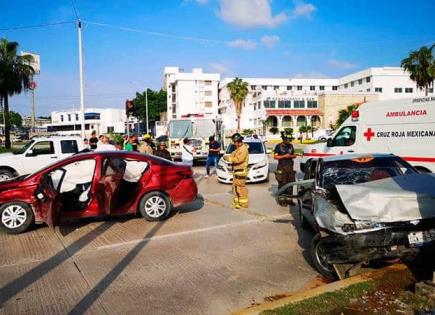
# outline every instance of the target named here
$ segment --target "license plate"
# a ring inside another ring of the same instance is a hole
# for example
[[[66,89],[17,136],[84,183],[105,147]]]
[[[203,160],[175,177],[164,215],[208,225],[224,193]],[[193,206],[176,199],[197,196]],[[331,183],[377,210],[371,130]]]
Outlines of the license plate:
[[[435,230],[430,230],[428,231],[423,231],[413,232],[409,234],[408,235],[409,244],[412,246],[421,246],[434,241],[435,239]]]

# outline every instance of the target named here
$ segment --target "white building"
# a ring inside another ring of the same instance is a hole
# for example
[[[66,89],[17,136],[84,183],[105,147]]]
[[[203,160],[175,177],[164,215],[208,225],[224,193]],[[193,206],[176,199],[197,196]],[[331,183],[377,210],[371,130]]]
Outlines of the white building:
[[[195,68],[189,73],[177,67],[164,67],[164,90],[167,91],[167,120],[177,119],[190,114],[202,114],[206,116],[216,117],[218,113],[218,87],[220,79],[220,74],[214,73],[205,73],[199,68]]]
[[[416,84],[409,78],[409,74],[399,67],[385,67],[381,68],[371,68],[336,79],[262,78],[243,78],[249,85],[249,93],[242,108],[241,129],[251,129],[260,134],[267,134],[269,129],[273,127],[280,129],[290,127],[297,130],[299,126],[308,125],[325,128],[335,121],[337,111],[349,105],[374,100],[417,97],[424,95],[424,91],[417,89]],[[234,78],[224,78],[219,85],[219,113],[222,118],[227,133],[233,132],[237,126],[235,107],[231,99],[230,94],[226,86]],[[434,94],[433,86],[429,91],[430,96]]]
[[[112,108],[87,108],[84,115],[85,123],[85,133],[86,137],[90,136],[92,129],[96,131],[98,135],[110,133],[124,133],[126,129],[126,115],[124,109]],[[48,131],[60,134],[76,134],[81,135],[81,126],[80,111],[71,109],[72,110],[56,111],[51,113],[51,124],[47,124]],[[130,122],[130,124],[134,124],[134,122]]]

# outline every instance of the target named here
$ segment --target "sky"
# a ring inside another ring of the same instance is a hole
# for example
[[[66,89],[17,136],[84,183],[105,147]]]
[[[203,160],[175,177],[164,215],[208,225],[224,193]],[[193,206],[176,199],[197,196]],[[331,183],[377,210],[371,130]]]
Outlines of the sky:
[[[412,50],[435,43],[435,0],[380,0],[376,1],[358,0],[171,0],[60,0],[54,1],[0,0],[0,38],[18,42],[20,51],[33,52],[41,55],[41,72],[35,79],[37,86],[35,97],[37,115],[49,115],[51,111],[80,107],[77,27],[74,22],[79,16],[83,22],[83,38],[85,97],[85,107],[123,107],[126,98],[134,98],[136,92],[143,92],[146,88],[161,89],[163,81],[163,67],[177,66],[188,71],[197,66],[211,72],[219,72],[222,77],[278,77],[283,78],[300,77],[309,78],[338,77],[374,66],[399,66],[401,60]],[[26,115],[30,114],[30,92],[10,98],[10,109]],[[42,27],[17,28],[38,25]]]

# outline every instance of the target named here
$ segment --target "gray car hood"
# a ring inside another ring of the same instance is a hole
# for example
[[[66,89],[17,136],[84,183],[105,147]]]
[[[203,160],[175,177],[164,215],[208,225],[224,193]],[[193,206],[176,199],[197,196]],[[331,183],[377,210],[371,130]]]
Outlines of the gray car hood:
[[[335,185],[343,203],[351,218],[355,220],[363,220],[386,223],[391,222],[410,221],[435,217],[435,174],[410,174],[408,175],[398,176],[360,184],[348,185]]]

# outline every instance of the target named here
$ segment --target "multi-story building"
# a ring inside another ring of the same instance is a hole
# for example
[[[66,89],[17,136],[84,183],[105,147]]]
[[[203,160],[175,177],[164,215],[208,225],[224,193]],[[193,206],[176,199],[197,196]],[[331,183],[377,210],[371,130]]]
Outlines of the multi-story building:
[[[198,68],[194,68],[190,73],[183,70],[177,67],[164,67],[164,88],[167,92],[167,120],[180,118],[187,115],[194,114],[202,114],[205,116],[216,117],[218,113],[218,87],[220,79],[220,74],[214,73],[203,73],[202,69]]]
[[[407,98],[424,96],[424,91],[417,89],[416,84],[409,78],[409,74],[399,67],[386,67],[382,68],[371,68],[336,79],[302,79],[242,78],[249,84],[249,92],[242,109],[241,124],[241,129],[251,129],[260,134],[267,134],[271,127],[275,127],[281,130],[287,127],[296,129],[303,125],[312,125],[316,127],[325,128],[334,123],[337,117],[338,111],[352,104],[358,104],[379,99]],[[233,80],[225,77],[220,83],[219,88],[219,113],[222,118],[226,131],[230,133],[236,129],[237,121],[234,104],[226,85]],[[433,87],[429,89],[429,94],[434,95]]]
[[[124,133],[126,129],[127,118],[124,109],[112,108],[87,108],[84,114],[85,124],[85,133],[88,138],[94,129],[98,134],[117,133]],[[52,132],[60,134],[81,134],[81,126],[80,111],[71,109],[73,110],[55,111],[51,113],[51,124],[46,125],[49,132]],[[130,129],[135,123],[135,121],[129,121]]]
[[[49,118],[35,118],[35,127],[41,127],[47,124],[51,123],[51,119]],[[22,121],[23,127],[32,127],[32,117],[28,116],[24,116]]]

